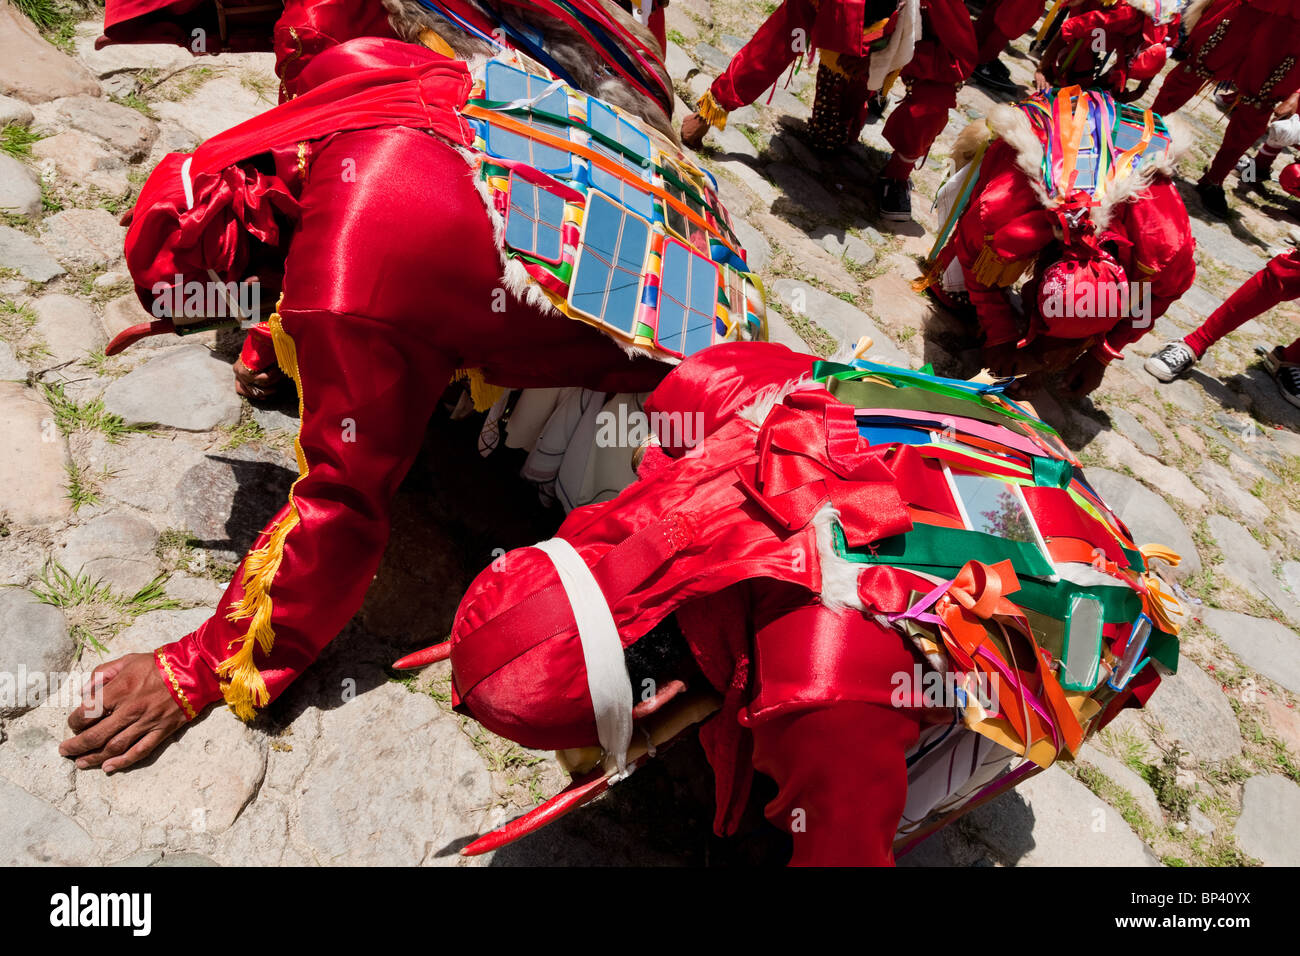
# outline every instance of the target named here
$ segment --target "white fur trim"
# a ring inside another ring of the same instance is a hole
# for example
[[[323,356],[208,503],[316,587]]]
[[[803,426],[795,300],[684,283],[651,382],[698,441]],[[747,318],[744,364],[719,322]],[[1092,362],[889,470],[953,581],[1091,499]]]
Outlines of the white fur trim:
[[[793,392],[813,382],[812,378],[804,377],[779,384],[766,386],[756,392],[752,401],[737,412],[737,416],[760,427],[776,405],[781,404]]]
[[[831,609],[853,608],[861,611],[865,609],[858,592],[858,579],[861,570],[860,566],[842,557],[835,551],[833,528],[840,520],[839,512],[831,504],[825,504],[817,513],[813,520],[821,574],[821,603]]]

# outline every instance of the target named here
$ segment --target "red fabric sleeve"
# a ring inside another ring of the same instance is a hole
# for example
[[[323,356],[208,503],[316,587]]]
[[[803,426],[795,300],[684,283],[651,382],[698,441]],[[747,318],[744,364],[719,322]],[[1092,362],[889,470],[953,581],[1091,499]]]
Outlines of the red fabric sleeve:
[[[1109,9],[1095,10],[1071,17],[1062,25],[1061,34],[1068,42],[1082,39],[1090,43],[1096,30],[1105,32],[1107,47],[1112,44],[1114,36],[1132,34],[1140,31],[1143,21],[1143,15],[1126,3],[1121,2]]]
[[[276,357],[270,328],[267,323],[261,323],[249,329],[244,341],[240,358],[249,369],[256,372],[263,371],[275,365]]]
[[[221,690],[214,673],[203,661],[196,659],[197,646],[183,639],[154,650],[154,661],[160,672],[169,692],[188,720],[192,720],[210,704],[221,698]]]
[[[290,500],[266,528],[234,576],[213,616],[194,632],[165,649],[181,685],[197,711],[220,695],[219,666],[245,648],[264,689],[254,680],[251,700],[234,690],[225,697],[245,719],[279,695],[312,662],[359,608],[383,554],[388,535],[391,496],[419,450],[427,421],[452,371],[451,362],[418,337],[405,337],[397,327],[378,330],[366,319],[329,313],[285,313],[282,320],[296,350],[303,407],[299,438],[305,470],[293,487]],[[262,613],[274,641],[268,654],[250,641]],[[230,620],[241,607],[260,615]],[[257,566],[267,567],[269,574],[258,575]],[[272,559],[258,558],[260,548]],[[267,597],[258,601],[259,586]]]

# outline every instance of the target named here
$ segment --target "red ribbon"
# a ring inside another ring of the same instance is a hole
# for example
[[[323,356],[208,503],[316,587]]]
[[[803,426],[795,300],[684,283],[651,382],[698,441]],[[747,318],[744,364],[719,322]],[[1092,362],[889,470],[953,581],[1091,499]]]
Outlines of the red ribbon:
[[[895,470],[882,451],[874,450],[860,439],[852,409],[820,390],[792,394],[784,405],[775,406],[762,426],[758,440],[758,463],[753,484],[741,477],[748,494],[771,516],[792,532],[807,526],[826,503],[838,509],[848,545],[856,547],[912,529],[912,522],[899,491]],[[908,447],[894,454],[898,464],[915,452]]]

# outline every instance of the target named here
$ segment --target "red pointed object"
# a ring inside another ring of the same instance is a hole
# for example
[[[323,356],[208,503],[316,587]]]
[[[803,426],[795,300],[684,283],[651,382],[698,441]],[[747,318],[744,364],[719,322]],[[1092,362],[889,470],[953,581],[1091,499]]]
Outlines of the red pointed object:
[[[414,669],[448,659],[451,649],[451,641],[449,640],[402,657],[391,666],[395,669]]]
[[[473,841],[460,851],[462,856],[474,856],[492,851],[534,832],[598,796],[610,787],[610,779],[602,770],[598,770],[585,781],[575,781],[567,788],[537,807],[497,829]]]
[[[150,323],[143,323],[132,326],[124,330],[114,337],[105,349],[105,355],[110,356],[117,354],[138,340],[153,335],[167,333],[174,333],[176,329],[171,319],[161,319]]]

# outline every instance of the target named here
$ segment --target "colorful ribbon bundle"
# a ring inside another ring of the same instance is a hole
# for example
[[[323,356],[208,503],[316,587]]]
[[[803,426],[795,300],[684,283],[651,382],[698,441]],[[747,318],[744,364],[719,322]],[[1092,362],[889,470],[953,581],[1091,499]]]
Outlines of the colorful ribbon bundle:
[[[672,113],[673,91],[661,80],[662,62],[652,48],[626,29],[597,4],[584,0],[505,0],[505,4],[550,16],[574,29],[609,69],[634,88],[659,103],[669,117]],[[518,50],[575,86],[573,80],[546,51],[540,38],[512,25],[489,4],[480,0],[418,0],[422,6],[441,15],[462,30],[488,43],[498,50]]]
[[[1049,196],[1063,200],[1082,190],[1096,202],[1102,199],[1111,183],[1136,169],[1143,160],[1163,152],[1169,142],[1168,133],[1161,119],[1150,111],[1117,104],[1113,97],[1101,91],[1085,91],[1076,86],[1036,93],[1017,105],[1026,116],[1043,146],[1042,179]]]
[[[1151,658],[1174,670],[1178,659],[1178,604],[1149,572],[1148,556],[1177,564],[1178,557],[1159,545],[1139,549],[1127,528],[1087,483],[1077,460],[1051,428],[1002,394],[1000,384],[981,385],[865,362],[842,365],[822,361],[813,373],[840,402],[853,406],[859,435],[873,446],[908,446],[919,462],[905,469],[911,530],[860,547],[836,528],[835,551],[846,560],[866,566],[858,588],[865,604],[885,608],[880,595],[906,590],[905,610],[886,614],[939,669],[955,672],[957,687],[993,687],[996,706],[969,694],[963,717],[968,727],[1043,767],[1077,750],[1090,724],[1117,695],[1152,678],[1145,666]]]

